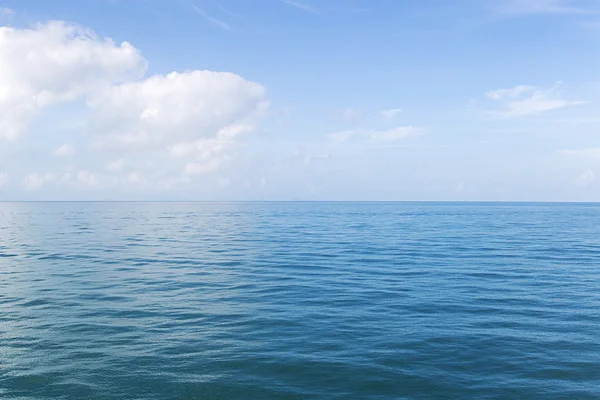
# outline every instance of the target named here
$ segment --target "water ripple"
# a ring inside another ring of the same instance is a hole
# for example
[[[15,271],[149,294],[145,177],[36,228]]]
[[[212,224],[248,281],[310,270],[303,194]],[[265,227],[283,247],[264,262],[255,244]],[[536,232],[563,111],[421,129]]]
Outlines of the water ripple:
[[[599,399],[600,343],[600,204],[301,203],[0,203],[0,398],[9,400],[40,399],[577,399]]]

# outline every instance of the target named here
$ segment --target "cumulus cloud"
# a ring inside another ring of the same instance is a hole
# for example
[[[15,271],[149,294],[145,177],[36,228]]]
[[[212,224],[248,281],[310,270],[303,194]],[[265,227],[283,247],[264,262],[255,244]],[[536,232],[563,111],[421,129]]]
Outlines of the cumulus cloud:
[[[506,89],[499,89],[487,92],[485,95],[488,99],[496,102],[500,105],[500,109],[489,111],[490,115],[503,118],[513,118],[534,115],[574,105],[582,104],[584,102],[578,101],[573,101],[562,99],[559,90],[560,82],[552,87],[547,89],[531,86],[521,85]]]
[[[405,139],[407,138],[421,135],[425,133],[424,128],[411,126],[401,126],[390,129],[384,130],[349,130],[337,132],[328,136],[336,143],[343,143],[353,139],[359,138],[365,141],[373,143],[390,143]]]
[[[257,121],[268,108],[265,89],[259,84],[245,80],[239,76],[231,73],[207,71],[190,71],[182,73],[174,72],[165,76],[159,75],[140,81],[114,86],[105,97],[92,104],[95,130],[102,135],[100,148],[131,154],[137,152],[153,152],[162,159],[166,156],[173,158],[173,164],[181,164],[181,175],[201,175],[217,170],[229,160],[238,145],[240,136],[253,130]],[[123,163],[109,165],[106,169],[115,171],[122,169]],[[156,167],[137,164],[137,168],[143,173]]]
[[[106,95],[91,105],[94,109],[96,129],[101,133],[116,138],[122,145],[134,147],[217,136],[220,130],[229,126],[233,123],[259,114],[267,108],[265,89],[259,84],[247,81],[235,74],[223,72],[201,71],[189,71],[182,73],[173,72],[165,76],[159,75],[137,82],[131,82],[112,87]]]
[[[30,29],[20,29],[8,27],[0,27],[0,139],[15,140],[25,132],[31,120],[44,108],[54,104],[75,100],[81,98],[92,99],[108,86],[142,77],[146,68],[146,63],[139,51],[125,41],[119,45],[108,39],[99,39],[93,32],[78,26],[56,21],[42,24]]]
[[[29,174],[21,182],[27,189],[39,189],[50,184],[102,188],[118,185],[155,185],[165,188],[191,183],[190,177],[215,171],[234,157],[244,134],[254,130],[259,120],[266,112],[269,105],[264,87],[232,73],[200,70],[185,71],[144,77],[147,64],[140,51],[127,42],[117,44],[111,40],[97,37],[92,31],[76,25],[56,21],[37,25],[29,29],[0,27],[0,139],[15,141],[22,137],[32,120],[45,108],[57,104],[78,101],[85,105],[90,117],[79,135],[94,132],[87,140],[95,141],[96,158],[106,158],[100,165],[88,163],[83,152],[72,159],[75,166],[69,173]],[[56,157],[75,156],[75,148],[66,142],[53,152]]]

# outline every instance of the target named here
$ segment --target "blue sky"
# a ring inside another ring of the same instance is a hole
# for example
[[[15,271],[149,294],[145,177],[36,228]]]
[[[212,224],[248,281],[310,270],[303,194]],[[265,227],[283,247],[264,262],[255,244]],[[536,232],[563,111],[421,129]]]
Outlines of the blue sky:
[[[410,1],[374,0],[110,0],[68,1],[0,0],[0,200],[479,200],[600,201],[600,0],[432,0]]]

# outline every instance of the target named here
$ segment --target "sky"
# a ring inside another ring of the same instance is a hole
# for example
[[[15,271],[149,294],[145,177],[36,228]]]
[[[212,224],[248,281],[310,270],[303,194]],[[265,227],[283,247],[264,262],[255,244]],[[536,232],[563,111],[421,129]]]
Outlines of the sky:
[[[178,201],[249,200],[600,201],[600,0],[50,0],[0,0],[0,200],[173,200]]]

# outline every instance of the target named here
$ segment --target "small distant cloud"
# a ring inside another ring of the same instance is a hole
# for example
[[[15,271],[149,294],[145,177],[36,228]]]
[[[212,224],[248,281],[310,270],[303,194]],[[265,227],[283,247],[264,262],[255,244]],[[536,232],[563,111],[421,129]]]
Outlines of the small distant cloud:
[[[88,170],[82,170],[77,173],[77,179],[81,182],[88,186],[98,186],[99,184],[99,176],[96,174]]]
[[[1,173],[0,174],[0,187],[2,187],[8,184],[9,182],[9,176],[7,173],[3,172]]]
[[[496,110],[489,110],[487,113],[493,116],[503,118],[512,118],[538,114],[553,110],[586,103],[582,101],[573,101],[562,99],[559,90],[561,83],[559,82],[552,87],[547,89],[531,86],[521,85],[506,89],[499,89],[490,91],[484,94],[487,98],[500,104],[500,109]]]
[[[578,175],[575,181],[576,185],[584,187],[588,186],[594,181],[595,177],[595,176],[594,172],[589,169]]]
[[[59,157],[67,157],[72,155],[76,152],[73,146],[67,143],[68,144],[64,144],[58,148],[55,152],[55,155]]]
[[[319,14],[318,10],[312,6],[306,3],[300,2],[293,0],[279,0],[283,3],[301,10],[307,12],[315,14]]]
[[[355,138],[361,138],[366,141],[372,143],[390,143],[411,137],[419,136],[425,133],[425,129],[420,127],[406,126],[401,126],[390,129],[384,130],[349,130],[337,132],[328,136],[336,143],[340,144]]]
[[[535,90],[536,88],[532,86],[520,85],[512,88],[506,89],[499,89],[490,91],[485,94],[487,98],[494,100],[513,99],[520,97],[524,94]]]
[[[347,108],[343,110],[342,110],[340,114],[341,118],[345,121],[351,122],[359,119],[362,117],[362,113],[360,110],[353,108]]]
[[[7,16],[14,15],[15,14],[14,10],[11,9],[6,7],[0,7],[0,16],[5,15],[3,16]]]
[[[584,149],[571,149],[563,150],[563,154],[565,154],[571,156],[585,158],[600,159],[600,148],[586,148]]]
[[[33,190],[43,187],[46,183],[56,181],[56,177],[53,173],[41,174],[37,173],[33,173],[28,175],[24,178],[23,183],[26,189]]]
[[[391,119],[395,118],[398,114],[402,112],[402,109],[398,108],[394,108],[396,109],[392,109],[381,111],[380,113],[383,117],[387,119]]]

